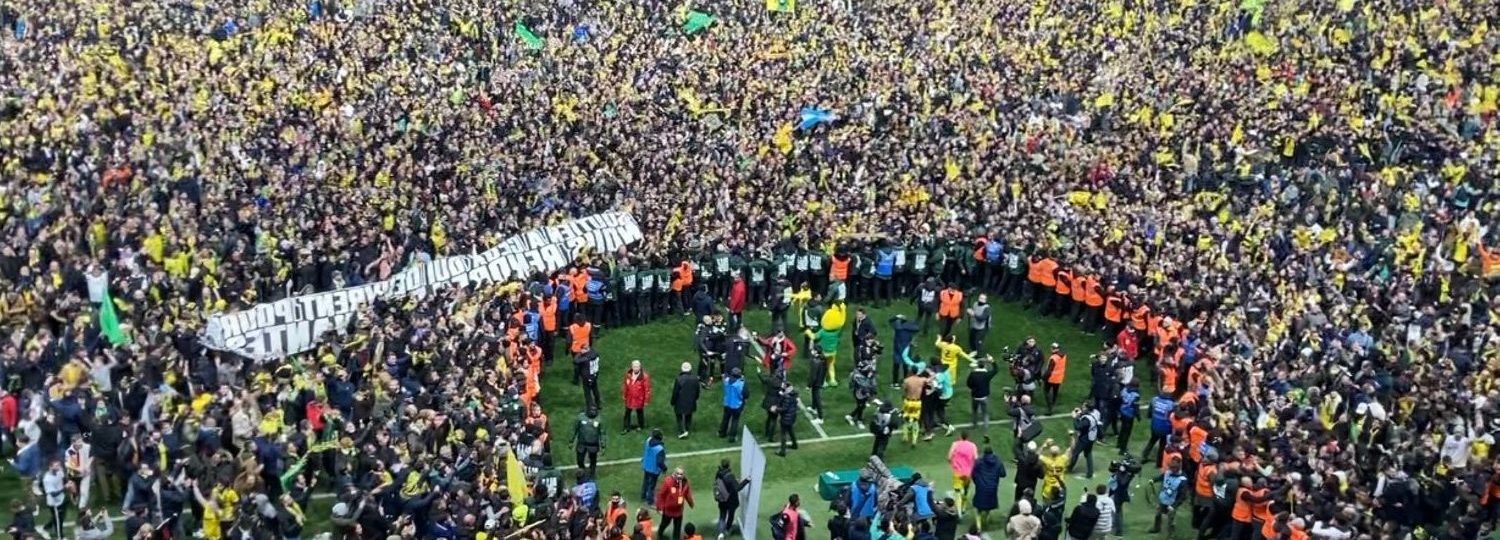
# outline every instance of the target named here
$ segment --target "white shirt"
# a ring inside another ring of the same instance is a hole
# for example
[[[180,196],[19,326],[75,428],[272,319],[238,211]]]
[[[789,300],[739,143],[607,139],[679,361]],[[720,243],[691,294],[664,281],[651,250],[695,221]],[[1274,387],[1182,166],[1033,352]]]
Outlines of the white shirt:
[[[1100,496],[1096,498],[1096,508],[1099,512],[1099,518],[1096,523],[1095,530],[1097,532],[1110,533],[1113,528],[1114,516],[1116,512],[1116,507],[1112,499],[1107,496]]]
[[[63,470],[49,470],[43,474],[41,482],[47,505],[51,507],[61,506],[66,502],[65,481],[65,474]]]

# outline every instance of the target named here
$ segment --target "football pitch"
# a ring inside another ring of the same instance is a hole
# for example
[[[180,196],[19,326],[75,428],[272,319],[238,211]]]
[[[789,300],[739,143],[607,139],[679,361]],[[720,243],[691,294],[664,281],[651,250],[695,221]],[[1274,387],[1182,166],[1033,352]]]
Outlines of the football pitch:
[[[739,475],[740,444],[716,437],[721,414],[722,385],[715,384],[702,392],[691,435],[678,440],[669,392],[682,362],[697,364],[692,317],[666,315],[648,324],[601,330],[593,341],[601,357],[600,390],[603,404],[598,415],[608,438],[599,458],[598,481],[602,499],[615,490],[623,495],[632,513],[641,506],[641,454],[649,430],[621,434],[624,410],[619,387],[631,360],[640,360],[652,378],[652,399],[645,411],[647,425],[664,432],[669,467],[683,467],[693,487],[696,504],[684,518],[712,539],[718,512],[712,494],[713,477],[722,459]],[[839,386],[822,391],[826,422],[816,427],[804,412],[795,427],[801,448],[779,458],[771,440],[761,440],[768,460],[759,509],[762,537],[769,514],[780,510],[791,493],[799,494],[814,520],[813,538],[827,538],[828,504],[817,497],[817,480],[823,472],[861,468],[870,454],[873,440],[868,431],[848,424],[844,419],[855,403],[847,383],[854,348],[845,336],[839,352]],[[989,537],[1004,537],[1004,511],[1013,501],[1012,437],[1001,392],[1014,384],[1001,362],[1000,373],[992,383],[991,428],[970,427],[968,390],[964,385],[968,365],[961,367],[947,415],[958,431],[910,446],[893,437],[884,460],[891,467],[910,467],[932,482],[939,499],[953,489],[946,458],[949,445],[963,429],[982,449],[986,435],[1011,475],[1000,482],[1001,511],[983,526]],[[1070,359],[1060,399],[1039,440],[1051,438],[1066,450],[1071,423],[1066,414],[1088,395],[1090,355],[1099,351],[1104,336],[1085,332],[1064,319],[1041,316],[1012,303],[993,303],[993,320],[985,348],[998,357],[1002,347],[1013,348],[1032,335],[1045,354],[1051,342],[1062,344]],[[560,339],[556,362],[543,374],[541,398],[551,422],[555,465],[562,471],[561,486],[572,486],[576,464],[568,442],[585,401],[580,387],[570,384],[572,372]],[[853,332],[855,308],[865,308],[887,349],[878,363],[879,400],[900,402],[899,390],[891,388],[890,318],[899,313],[914,319],[915,307],[909,302],[894,302],[886,306],[850,303],[845,333]],[[1086,481],[1082,462],[1067,478],[1070,510],[1084,491],[1108,482],[1107,464],[1117,457],[1113,437],[1103,437],[1095,451],[1095,476]],[[1126,538],[1145,538],[1155,509],[1143,488],[1136,487],[1124,511]],[[741,422],[760,437],[766,414],[759,406],[764,391],[747,359],[746,383],[749,395]],[[305,536],[329,531],[330,494],[318,493],[309,508]],[[790,375],[803,403],[811,403],[807,383],[810,366],[800,351]],[[746,311],[743,324],[752,330],[767,334],[771,327],[769,313],[761,308]],[[935,356],[936,321],[930,332],[914,338],[915,355],[925,359]],[[1149,423],[1137,421],[1130,448],[1138,454],[1148,437]],[[0,491],[14,494],[25,488],[8,470],[0,480]],[[960,320],[955,329],[959,344],[967,344],[967,320]],[[1147,464],[1135,483],[1143,484],[1157,473]],[[974,512],[966,510],[959,532],[964,533],[974,521]],[[1188,529],[1187,511],[1178,512],[1179,535]],[[105,503],[119,524],[118,500]],[[9,523],[9,507],[0,508],[0,522]],[[875,407],[868,407],[865,419],[872,417]],[[1047,414],[1045,406],[1038,402],[1038,413]],[[795,308],[788,318],[797,321]],[[116,538],[125,538],[117,526]]]

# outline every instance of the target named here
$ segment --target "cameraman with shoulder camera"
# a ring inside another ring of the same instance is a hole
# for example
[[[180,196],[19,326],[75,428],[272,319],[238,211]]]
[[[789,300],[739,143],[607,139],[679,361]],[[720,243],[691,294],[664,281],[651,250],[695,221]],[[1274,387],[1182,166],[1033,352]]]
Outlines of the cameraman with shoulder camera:
[[[1131,501],[1130,492],[1134,478],[1143,470],[1140,465],[1130,454],[1122,452],[1118,460],[1111,462],[1108,469],[1111,475],[1108,485],[1108,493],[1115,503],[1116,511],[1112,526],[1112,533],[1116,536],[1122,536],[1124,519],[1123,514],[1126,504]]]

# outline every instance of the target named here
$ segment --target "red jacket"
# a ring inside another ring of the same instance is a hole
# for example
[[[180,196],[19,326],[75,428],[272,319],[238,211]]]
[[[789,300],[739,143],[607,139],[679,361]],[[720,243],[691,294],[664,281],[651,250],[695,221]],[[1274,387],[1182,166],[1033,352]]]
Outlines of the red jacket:
[[[680,481],[676,475],[668,475],[663,482],[656,496],[656,507],[662,516],[679,518],[683,516],[685,506],[690,507],[694,506],[691,488],[685,477]]]
[[[17,427],[19,420],[19,411],[18,402],[15,396],[9,394],[0,399],[0,426],[9,431],[13,431]]]
[[[793,360],[796,356],[797,348],[791,337],[784,337],[781,341],[779,346],[783,357],[783,364],[782,369],[789,370]],[[772,363],[777,351],[776,350],[777,345],[773,344],[775,337],[763,337],[758,339],[764,350],[763,365],[768,369],[773,369]]]
[[[644,409],[649,402],[651,393],[651,386],[649,375],[642,371],[639,377],[632,377],[628,369],[622,384],[622,393],[626,407],[630,409]]]
[[[324,408],[320,401],[312,400],[305,405],[305,414],[310,426],[316,431],[320,431],[324,428],[323,414]]]
[[[1138,339],[1130,327],[1121,330],[1117,336],[1117,344],[1122,350],[1127,359],[1136,360],[1139,353],[1139,346]]]
[[[728,310],[734,314],[740,314],[744,311],[747,299],[747,287],[743,277],[737,277],[734,281],[729,295],[728,306]]]

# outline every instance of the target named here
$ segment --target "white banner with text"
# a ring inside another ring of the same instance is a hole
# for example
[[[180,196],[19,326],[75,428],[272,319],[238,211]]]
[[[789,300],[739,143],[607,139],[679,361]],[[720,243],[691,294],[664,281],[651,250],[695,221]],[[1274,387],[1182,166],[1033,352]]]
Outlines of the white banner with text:
[[[242,311],[217,315],[208,320],[201,340],[205,346],[259,360],[281,358],[316,348],[319,337],[330,331],[342,332],[362,307],[379,299],[389,301],[414,297],[421,298],[433,291],[448,287],[461,287],[473,283],[501,283],[528,278],[537,273],[548,273],[564,268],[586,250],[608,253],[642,240],[643,234],[633,217],[623,212],[609,212],[530,230],[505,240],[493,248],[478,254],[444,257],[408,267],[386,280],[330,291],[298,296],[261,304]]]

